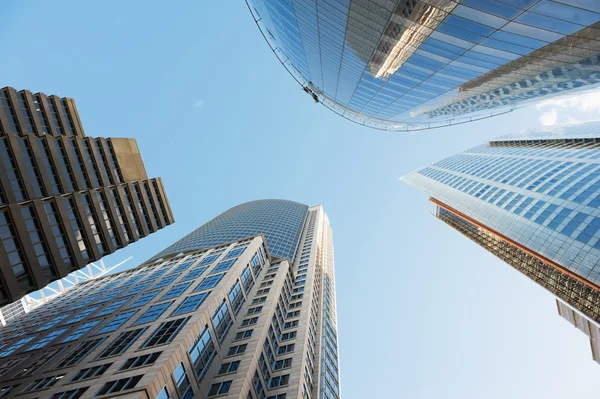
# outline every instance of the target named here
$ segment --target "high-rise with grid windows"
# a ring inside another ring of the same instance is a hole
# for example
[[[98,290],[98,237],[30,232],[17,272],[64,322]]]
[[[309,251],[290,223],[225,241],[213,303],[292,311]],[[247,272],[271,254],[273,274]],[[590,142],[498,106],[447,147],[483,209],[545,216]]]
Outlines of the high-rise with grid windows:
[[[525,102],[596,87],[600,84],[600,2],[591,0],[318,0],[246,0],[253,17],[265,38],[282,64],[312,98],[344,117],[363,125],[390,130],[417,130],[474,120],[505,112]]]
[[[329,221],[321,206],[310,207],[290,201],[262,200],[239,205],[222,214],[179,243],[195,241],[198,246],[173,246],[135,269],[83,283],[64,294],[53,306],[34,310],[0,332],[0,397],[44,398],[61,399],[104,397],[149,398],[324,399],[340,399],[333,243]]]
[[[600,322],[600,125],[594,122],[579,125],[559,126],[525,134],[503,137],[458,154],[401,178],[405,182],[426,192],[436,207],[436,217],[511,265],[559,298],[595,322]]]
[[[126,138],[86,138],[74,100],[6,87],[0,90],[0,305],[16,301],[28,293],[42,288],[50,283],[174,222],[173,216],[160,178],[148,178],[135,140]]]

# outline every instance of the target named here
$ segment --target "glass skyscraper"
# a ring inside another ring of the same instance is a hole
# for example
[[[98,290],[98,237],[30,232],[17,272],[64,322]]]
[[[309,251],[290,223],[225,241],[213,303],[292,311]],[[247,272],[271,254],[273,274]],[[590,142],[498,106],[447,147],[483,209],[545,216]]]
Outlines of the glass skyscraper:
[[[308,206],[296,202],[283,200],[271,201],[260,200],[241,204],[232,208],[218,216],[157,254],[153,259],[166,256],[172,255],[192,249],[199,249],[208,248],[226,242],[232,241],[256,234],[264,234],[271,254],[278,257],[294,261],[296,252],[308,210]]]
[[[568,304],[596,322],[600,321],[600,126],[597,122],[577,125],[550,128],[529,134],[507,136],[468,150],[401,178],[405,182],[425,191],[437,208],[437,217],[513,266]]]
[[[290,201],[264,200],[246,203],[227,211],[195,232],[194,239],[198,247],[187,246],[163,252],[137,268],[79,284],[50,306],[38,308],[0,331],[0,397],[45,398],[59,399],[100,397],[155,398],[332,399],[340,399],[333,243],[329,221],[321,206],[310,207]],[[278,233],[295,248],[286,256],[272,255],[270,247],[279,243]]]
[[[595,87],[600,83],[600,2],[592,0],[333,0],[247,0],[249,8],[263,35],[283,65],[311,96],[344,117],[375,128],[395,130],[414,130],[464,122],[504,112],[525,101]]]

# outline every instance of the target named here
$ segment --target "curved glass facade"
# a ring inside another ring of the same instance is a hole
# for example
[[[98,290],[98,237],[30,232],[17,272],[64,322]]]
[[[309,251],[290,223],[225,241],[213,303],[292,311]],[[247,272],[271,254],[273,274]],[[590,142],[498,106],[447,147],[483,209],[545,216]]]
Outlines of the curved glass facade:
[[[261,234],[265,236],[268,249],[272,255],[293,261],[300,238],[308,210],[308,206],[296,202],[284,200],[274,200],[268,199],[248,202],[231,208],[157,254],[152,259],[159,258],[199,249],[209,248],[250,236]]]
[[[414,130],[464,122],[507,111],[523,102],[572,91],[597,87],[600,82],[600,2],[592,0],[352,0],[247,0],[255,20],[280,61],[312,97],[346,118],[376,128],[395,130]]]

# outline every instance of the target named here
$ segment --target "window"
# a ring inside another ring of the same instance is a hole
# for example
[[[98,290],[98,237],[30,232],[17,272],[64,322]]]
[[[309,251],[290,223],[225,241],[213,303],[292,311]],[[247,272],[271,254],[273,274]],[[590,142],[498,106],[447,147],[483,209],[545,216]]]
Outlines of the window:
[[[195,262],[195,257],[194,259],[188,260],[179,265],[173,269],[170,273],[180,273],[184,271],[188,268]],[[158,219],[158,218],[159,217],[155,218]]]
[[[277,350],[277,354],[280,354],[292,352],[294,350],[295,344],[287,344],[289,345],[284,345],[279,347]]]
[[[221,273],[223,274],[218,274],[206,277],[202,281],[195,289],[194,291],[198,291],[205,290],[210,288],[214,288],[219,282],[221,280],[225,273]]]
[[[35,336],[33,336],[29,337],[23,338],[9,346],[0,351],[0,357],[4,357],[9,355],[16,351],[18,349],[25,345],[27,343],[35,338]]]
[[[193,282],[186,282],[188,283],[179,284],[172,287],[161,299],[162,300],[168,299],[180,296],[192,283]]]
[[[237,257],[244,252],[244,250],[248,247],[246,246],[242,247],[244,248],[235,248],[228,253],[225,257],[224,259],[229,259]]]
[[[84,388],[79,388],[63,392],[56,393],[49,398],[51,399],[77,399],[81,397],[87,390],[90,387],[82,387]]]
[[[237,333],[234,339],[237,340],[249,338],[252,336],[253,330],[246,330]]]
[[[123,326],[138,310],[133,310],[131,311],[125,312],[117,315],[108,323],[101,329],[96,334],[101,334],[114,331]]]
[[[204,266],[212,264],[220,255],[220,253],[215,255],[210,255],[208,256],[200,262],[199,266]]]
[[[61,361],[55,366],[55,370],[64,367],[69,367],[77,364],[103,342],[106,338],[99,338],[93,340],[87,341],[82,343],[75,349],[71,352]]]
[[[139,328],[139,329],[122,332],[113,342],[104,349],[98,357],[98,359],[109,357],[124,353],[143,333],[147,328]]]
[[[296,337],[297,333],[296,331],[292,331],[294,332],[290,332],[282,334],[280,340],[283,341],[292,339]]]
[[[154,353],[143,355],[128,359],[121,367],[119,370],[124,370],[148,366],[153,364],[158,358],[162,352],[154,352]]]
[[[277,370],[289,367],[291,367],[292,363],[292,358],[286,358],[288,359],[278,360],[273,363],[273,370]]]
[[[98,314],[95,316],[101,316],[113,313],[114,312],[120,308],[124,303],[128,302],[131,298],[132,297],[125,297],[127,298],[122,298],[114,301],[111,303],[104,309]]]
[[[221,306],[217,309],[212,318],[214,328],[219,342],[222,342],[228,332],[230,327],[233,323],[231,315],[228,308],[227,304],[224,299]]]
[[[287,385],[289,382],[289,374],[286,375],[284,375],[271,378],[268,384],[270,389],[276,388],[280,386]]]
[[[88,387],[82,387],[84,388],[80,388],[71,390],[64,392],[60,392],[55,394],[50,398],[53,399],[75,399],[79,398],[87,391]]]
[[[164,322],[157,328],[146,342],[142,346],[142,348],[147,348],[171,342],[189,319],[187,318],[180,319]]]
[[[195,372],[198,379],[201,380],[212,361],[216,352],[214,344],[212,340],[208,326],[205,326],[204,330],[197,338],[192,346],[188,351],[190,355]]]
[[[150,285],[154,283],[155,280],[151,280],[135,284],[135,286],[127,293],[130,295],[135,294],[140,292]]]
[[[51,281],[57,278],[56,266],[53,263],[52,259],[49,254],[47,243],[45,242],[37,216],[34,214],[32,206],[28,206],[21,208],[21,214],[23,218],[25,226],[34,249],[32,256],[36,257],[44,277]]]
[[[25,357],[15,358],[9,359],[0,366],[0,377],[7,375],[10,371],[20,363],[29,358],[29,356],[23,356]]]
[[[191,399],[194,397],[189,380],[186,373],[184,368],[183,363],[180,363],[176,369],[173,374],[179,394],[182,399]]]
[[[208,396],[214,396],[223,394],[228,393],[232,382],[232,380],[228,380],[230,381],[226,381],[218,383],[212,385],[208,393]]]
[[[8,396],[21,384],[13,384],[15,385],[5,386],[0,388],[0,398],[6,397],[10,397]]]
[[[267,288],[258,290],[257,291],[256,295],[261,295],[266,294],[270,292],[270,288]]]
[[[183,281],[191,280],[195,279],[201,275],[203,274],[203,272],[207,270],[207,267],[198,267],[191,270],[188,273],[182,280]]]
[[[231,347],[230,347],[228,351],[227,356],[231,356],[238,355],[244,353],[247,347],[247,344],[241,344],[243,345],[239,345]]]
[[[259,313],[262,311],[263,307],[264,306],[259,306],[257,307],[256,307],[248,309],[247,314],[248,315]]]
[[[254,318],[247,319],[242,322],[241,326],[245,326],[252,325],[257,323],[258,317],[252,317]]]
[[[255,304],[261,303],[264,303],[266,301],[267,297],[266,296],[264,297],[255,298],[252,302],[253,306]]]
[[[155,290],[143,293],[142,295],[131,304],[127,307],[128,309],[142,306],[146,304],[153,298],[157,296],[161,291],[161,289],[156,289],[158,290]]]
[[[240,361],[235,361],[231,362],[222,364],[218,371],[218,375],[236,372],[239,367],[240,363]]]
[[[185,299],[173,313],[172,315],[177,315],[186,313],[194,311],[198,309],[204,301],[207,296],[208,296],[210,292],[205,292],[207,293],[202,293],[190,296]]]
[[[55,241],[58,247],[60,255],[65,265],[72,265],[72,253],[69,246],[66,243],[68,239],[63,225],[59,216],[58,216],[55,204],[51,202],[45,202],[43,206]],[[44,168],[48,171],[49,175],[53,181],[52,187],[56,194],[58,194],[58,185],[55,186],[56,180],[52,179],[53,175],[53,168],[48,159],[50,155],[48,152],[47,143],[42,141],[38,141],[42,150],[46,153],[46,157],[42,157],[45,163]]]
[[[172,274],[162,278],[154,287],[155,288],[161,288],[169,285],[180,275],[178,274]]]
[[[243,303],[244,303],[245,299],[243,295],[239,281],[236,281],[236,282],[232,287],[229,292],[229,299],[235,315],[236,314],[237,314]]]
[[[82,225],[80,219],[78,215],[75,211],[76,207],[75,201],[71,198],[64,198],[64,203],[69,221],[68,226],[70,225],[69,229],[73,231],[77,240],[77,246],[84,260],[87,261],[90,259],[87,247],[87,241],[86,237],[82,232]],[[61,143],[61,140],[55,140],[55,143]]]
[[[213,269],[211,273],[216,273],[223,272],[230,269],[234,263],[236,259],[229,259],[231,260],[226,260],[221,262]]]
[[[100,320],[95,320],[87,322],[83,324],[76,330],[65,338],[64,338],[62,342],[69,342],[78,339],[104,320],[105,319],[98,319]]]
[[[246,266],[241,275],[242,284],[243,284],[246,293],[247,295],[254,284],[254,280],[251,273],[250,266]]]
[[[155,399],[170,399],[170,396],[165,386],[159,393]]]
[[[63,320],[70,316],[72,314],[68,313],[65,313],[67,314],[58,315],[50,320],[49,320],[36,330],[34,331],[38,332],[50,329],[52,327],[53,327],[58,324]]]
[[[160,316],[174,301],[169,301],[171,302],[167,302],[153,305],[133,324],[138,325],[150,322],[157,320]]]
[[[75,317],[67,322],[67,324],[70,324],[78,322],[84,319],[85,319],[99,308],[100,308],[100,304],[95,306],[91,306],[83,310]]]
[[[66,331],[69,328],[61,328],[63,329],[54,330],[38,341],[33,345],[26,350],[29,351],[41,348],[45,346],[51,342],[57,337]]]
[[[75,375],[70,381],[72,382],[79,381],[92,378],[101,376],[113,363],[108,363],[106,364],[100,365],[89,368],[86,368],[78,371]]]
[[[259,398],[263,398],[266,396],[265,393],[265,389],[261,381],[257,370],[255,373],[252,380],[252,383],[257,393]]]
[[[51,387],[54,385],[64,377],[64,373],[60,375],[52,376],[41,379],[36,380],[31,383],[24,388],[21,392],[22,393],[30,392],[40,390],[46,389]]]
[[[297,327],[299,323],[298,320],[294,320],[294,321],[285,323],[283,328],[285,329],[294,328],[292,327]]]
[[[142,377],[140,374],[139,376],[135,376],[127,378],[120,379],[115,381],[108,382],[97,392],[96,396],[98,396],[116,392],[120,392],[125,390],[134,388],[139,381]]]
[[[286,399],[287,395],[284,393],[282,394],[280,394],[272,396],[267,397],[267,399]]]

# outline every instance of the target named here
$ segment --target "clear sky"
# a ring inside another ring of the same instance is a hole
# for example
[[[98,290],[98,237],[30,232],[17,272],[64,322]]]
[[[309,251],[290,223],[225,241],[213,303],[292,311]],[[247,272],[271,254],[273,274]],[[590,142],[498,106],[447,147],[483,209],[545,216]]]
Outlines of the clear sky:
[[[399,176],[502,134],[570,118],[596,118],[600,109],[599,95],[525,108],[510,114],[470,124],[412,134],[378,132],[350,123],[313,102],[281,67],[262,38],[243,1],[113,1],[0,2],[1,85],[75,98],[86,134],[95,137],[136,137],[149,175],[162,176],[177,222],[105,259],[114,263],[133,255],[127,266],[133,267],[226,209],[248,200],[283,197],[310,205],[323,204],[332,224],[335,245],[342,390],[343,399],[388,398],[546,398],[596,397],[600,386],[600,366],[593,362],[587,338],[558,315],[553,297],[507,265],[431,216],[427,196],[398,181]]]

